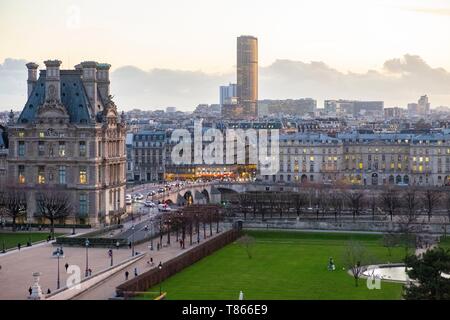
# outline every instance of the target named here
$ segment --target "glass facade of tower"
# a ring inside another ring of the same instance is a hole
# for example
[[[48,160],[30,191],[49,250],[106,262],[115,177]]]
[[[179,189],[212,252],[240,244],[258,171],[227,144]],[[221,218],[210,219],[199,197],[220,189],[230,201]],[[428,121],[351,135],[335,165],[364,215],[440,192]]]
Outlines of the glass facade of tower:
[[[245,115],[249,117],[256,117],[257,113],[258,87],[258,41],[256,37],[250,36],[241,36],[237,38],[237,95],[240,103],[243,107]]]

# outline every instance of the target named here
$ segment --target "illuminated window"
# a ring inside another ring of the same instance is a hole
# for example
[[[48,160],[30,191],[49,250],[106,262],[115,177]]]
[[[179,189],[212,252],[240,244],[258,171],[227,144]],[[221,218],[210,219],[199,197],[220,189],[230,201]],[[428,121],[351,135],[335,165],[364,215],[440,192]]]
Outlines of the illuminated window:
[[[361,161],[359,164],[359,169],[363,169],[363,164]]]
[[[59,155],[60,157],[64,157],[66,153],[65,152],[65,142],[61,141],[59,143]]]
[[[423,170],[423,165],[419,165],[419,172],[422,172]]]
[[[395,165],[392,161],[390,164],[390,168],[393,169],[394,169]]]
[[[82,184],[87,184],[87,172],[86,167],[81,167],[79,171],[79,183]]]
[[[310,156],[310,161],[314,161],[314,156]]]
[[[45,167],[43,166],[39,166],[38,169],[38,175],[37,179],[38,184],[44,184],[45,182]]]
[[[45,136],[44,132],[39,132],[39,136],[40,138],[44,138]]]
[[[425,162],[429,162],[429,157],[425,157]]]
[[[22,131],[18,133],[18,136],[22,138],[25,136],[24,132]]]
[[[24,184],[26,182],[25,179],[25,167],[23,165],[19,165],[18,168],[18,181],[20,184]]]

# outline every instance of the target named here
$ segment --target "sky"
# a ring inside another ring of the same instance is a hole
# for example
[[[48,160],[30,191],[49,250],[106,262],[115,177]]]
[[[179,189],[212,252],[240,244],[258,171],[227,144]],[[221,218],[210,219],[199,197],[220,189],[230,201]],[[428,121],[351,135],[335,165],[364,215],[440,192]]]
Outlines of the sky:
[[[44,60],[57,58],[63,61],[63,68],[71,68],[80,61],[93,60],[112,64],[112,88],[118,104],[125,109],[175,106],[185,110],[192,109],[199,103],[218,103],[218,85],[235,81],[236,37],[243,34],[255,35],[259,39],[260,98],[292,98],[311,97],[320,101],[329,98],[362,98],[384,100],[386,104],[403,106],[418,99],[418,95],[429,94],[432,105],[450,105],[450,86],[445,86],[450,68],[450,0],[280,0],[276,1],[256,0],[148,0],[110,1],[42,0],[0,0],[0,110],[22,107],[26,96],[24,61],[35,61],[42,66]]]

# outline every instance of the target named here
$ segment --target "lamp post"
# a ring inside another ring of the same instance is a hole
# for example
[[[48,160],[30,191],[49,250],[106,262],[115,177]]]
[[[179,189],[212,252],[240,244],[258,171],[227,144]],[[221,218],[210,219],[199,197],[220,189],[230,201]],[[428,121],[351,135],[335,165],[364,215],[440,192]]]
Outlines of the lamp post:
[[[162,293],[162,276],[161,272],[162,268],[162,265],[161,260],[158,266],[159,272],[160,292],[160,297]]]
[[[85,242],[86,252],[86,264],[85,273],[85,277],[88,277],[89,273],[88,260],[88,250],[90,243],[88,239],[87,238]]]
[[[134,257],[134,252],[135,254],[134,247],[134,238],[135,228],[134,224],[131,228],[132,232],[132,257]]]
[[[110,266],[113,266],[113,251],[111,248],[110,253]]]
[[[117,241],[115,245],[117,250],[119,249],[120,245],[119,241]]]
[[[5,241],[3,239],[2,244],[2,253],[6,253]]]
[[[153,242],[154,226],[154,222],[152,218],[150,221],[151,225],[151,229],[150,242],[150,250],[153,250]]]
[[[58,251],[57,254],[57,289],[60,289],[60,251]]]

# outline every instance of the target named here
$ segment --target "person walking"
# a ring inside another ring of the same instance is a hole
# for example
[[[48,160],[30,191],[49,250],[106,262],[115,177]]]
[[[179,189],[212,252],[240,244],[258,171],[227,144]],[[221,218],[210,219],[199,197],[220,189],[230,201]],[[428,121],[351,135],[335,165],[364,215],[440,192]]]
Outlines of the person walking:
[[[66,274],[67,273],[69,265],[67,262],[65,265]]]
[[[134,274],[136,278],[138,275],[137,267],[134,268]]]
[[[32,293],[32,287],[30,286],[28,290],[30,296]]]
[[[125,273],[125,280],[127,281],[129,276],[129,272],[127,270]]]
[[[19,252],[21,248],[21,243],[18,243],[17,245]]]

